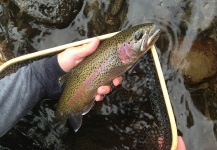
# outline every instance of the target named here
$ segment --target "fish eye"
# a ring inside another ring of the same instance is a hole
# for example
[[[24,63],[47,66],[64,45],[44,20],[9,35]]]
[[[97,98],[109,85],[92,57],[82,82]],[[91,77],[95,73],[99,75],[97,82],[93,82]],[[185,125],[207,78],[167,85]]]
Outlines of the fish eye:
[[[136,41],[141,39],[143,35],[143,30],[137,30],[134,34],[134,38]]]

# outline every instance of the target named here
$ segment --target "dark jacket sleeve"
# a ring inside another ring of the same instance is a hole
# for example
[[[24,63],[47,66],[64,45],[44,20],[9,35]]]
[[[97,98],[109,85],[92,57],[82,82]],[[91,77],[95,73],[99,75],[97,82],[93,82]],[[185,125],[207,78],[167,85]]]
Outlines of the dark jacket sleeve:
[[[32,63],[27,66],[21,68],[15,73],[10,76],[4,78],[0,80],[0,137],[11,128],[27,113],[41,100],[47,98],[51,98],[58,97],[62,90],[62,86],[59,82],[59,78],[65,73],[60,67],[57,60],[57,56],[52,57],[39,60]]]

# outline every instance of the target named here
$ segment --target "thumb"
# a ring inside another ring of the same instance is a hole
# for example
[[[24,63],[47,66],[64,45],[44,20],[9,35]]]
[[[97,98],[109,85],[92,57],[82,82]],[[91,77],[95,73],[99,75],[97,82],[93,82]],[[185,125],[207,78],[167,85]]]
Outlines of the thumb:
[[[84,45],[80,47],[75,47],[75,49],[79,49],[74,51],[76,54],[78,58],[83,58],[93,53],[97,48],[100,42],[99,38],[97,37],[95,38],[94,38],[92,42],[91,42],[86,45]]]
[[[88,55],[89,55],[95,51],[98,46],[100,41],[99,40],[98,38],[94,38],[94,40],[88,44],[83,46],[69,48],[66,50],[58,54],[58,62],[63,71],[67,72],[69,71],[79,63]]]

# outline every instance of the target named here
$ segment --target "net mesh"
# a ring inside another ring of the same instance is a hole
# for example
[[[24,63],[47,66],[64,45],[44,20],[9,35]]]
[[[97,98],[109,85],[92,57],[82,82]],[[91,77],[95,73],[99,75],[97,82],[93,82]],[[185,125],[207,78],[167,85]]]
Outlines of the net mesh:
[[[124,81],[120,86],[113,88],[111,94],[105,97],[104,101],[95,104],[93,108],[88,114],[84,116],[82,126],[77,133],[74,133],[71,127],[67,124],[62,128],[66,128],[67,134],[60,135],[60,127],[57,127],[53,121],[41,121],[44,120],[50,120],[54,119],[54,116],[48,114],[53,114],[55,107],[56,101],[43,101],[29,114],[4,136],[0,140],[0,148],[13,149],[12,145],[20,145],[14,149],[22,149],[28,147],[34,147],[31,149],[58,149],[58,146],[53,143],[58,143],[57,139],[65,146],[61,146],[62,149],[80,149],[78,150],[87,149],[92,150],[105,149],[136,149],[157,150],[159,149],[166,150],[171,148],[172,140],[172,133],[166,107],[151,52],[150,51],[140,59],[139,62],[124,75]],[[9,72],[11,70],[6,70],[0,73],[2,78],[4,73]],[[53,138],[45,138],[52,133]],[[39,123],[42,123],[44,128],[40,128]],[[31,62],[26,61],[21,65]]]

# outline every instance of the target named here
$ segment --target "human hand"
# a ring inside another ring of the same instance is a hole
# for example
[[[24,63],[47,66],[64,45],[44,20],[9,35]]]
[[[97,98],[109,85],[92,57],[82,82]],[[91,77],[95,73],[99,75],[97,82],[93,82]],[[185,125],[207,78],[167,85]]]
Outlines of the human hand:
[[[177,150],[186,150],[186,147],[184,142],[181,136],[178,136],[178,141]]]
[[[97,38],[96,37],[93,41],[88,44],[82,46],[69,48],[62,52],[58,54],[57,59],[58,57],[58,62],[63,71],[68,72],[73,68],[79,64],[85,57],[93,53],[97,48],[100,42],[101,41]],[[100,86],[97,91],[97,96],[96,94],[95,100],[98,101],[102,100],[105,94],[107,94],[110,92],[111,88],[109,85],[104,85],[106,86]],[[113,84],[116,86],[120,84],[122,81],[122,76],[118,77],[113,80]]]

